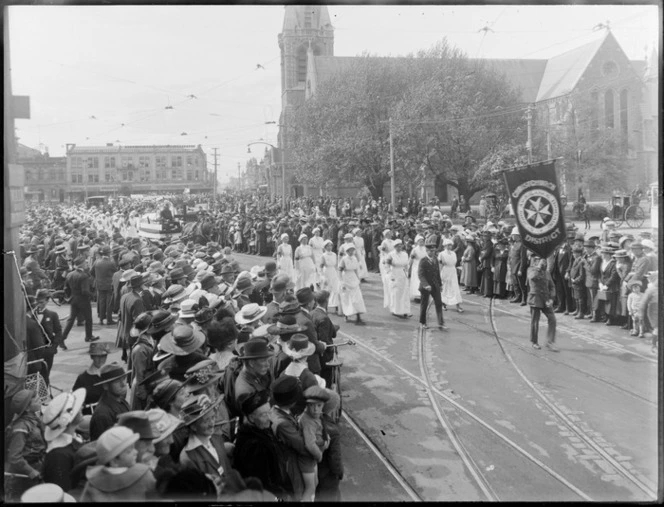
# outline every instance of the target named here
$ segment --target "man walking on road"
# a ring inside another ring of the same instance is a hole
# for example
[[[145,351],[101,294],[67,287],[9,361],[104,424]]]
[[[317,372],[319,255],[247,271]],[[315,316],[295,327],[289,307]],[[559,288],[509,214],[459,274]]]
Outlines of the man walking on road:
[[[542,349],[538,343],[538,335],[540,316],[542,312],[547,318],[548,324],[546,348],[554,352],[559,352],[554,344],[555,342],[556,320],[553,308],[553,303],[555,299],[555,286],[547,269],[547,260],[538,256],[534,255],[531,258],[531,267],[528,268],[527,277],[529,286],[528,301],[531,311],[531,330],[530,337],[533,349]]]
[[[429,301],[429,296],[433,297],[435,307],[438,320],[438,327],[443,331],[448,330],[444,323],[441,295],[441,284],[440,269],[435,255],[436,251],[436,243],[430,239],[425,245],[427,256],[420,261],[418,271],[418,275],[420,282],[420,291],[421,295],[420,310],[420,324],[426,329],[426,320]]]
[[[92,335],[92,316],[91,301],[92,297],[90,276],[87,272],[88,264],[84,257],[78,257],[74,262],[76,269],[68,275],[65,281],[65,287],[68,287],[71,293],[71,306],[70,315],[65,327],[60,345],[63,350],[67,350],[65,342],[75,322],[79,317],[85,319],[85,341],[88,342],[94,341],[100,338]]]
[[[105,319],[108,325],[114,325],[115,323],[112,318],[113,308],[113,276],[117,269],[115,264],[110,258],[110,248],[107,246],[102,246],[99,250],[99,254],[100,258],[95,261],[92,267],[92,273],[96,282],[97,296],[97,311],[100,324],[104,324]]]

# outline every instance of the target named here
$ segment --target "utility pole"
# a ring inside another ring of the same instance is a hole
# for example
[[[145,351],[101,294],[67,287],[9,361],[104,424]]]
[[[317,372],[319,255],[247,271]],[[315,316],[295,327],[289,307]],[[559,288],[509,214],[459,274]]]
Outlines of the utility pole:
[[[214,172],[213,193],[213,198],[216,202],[217,194],[217,156],[218,156],[217,152],[218,148],[214,147],[216,148],[213,148],[214,152]]]
[[[529,104],[527,111],[527,136],[528,162],[529,164],[532,163],[532,104]]]
[[[392,120],[390,117],[389,122],[389,135],[390,157],[390,166],[391,188],[391,201],[392,211],[394,214],[396,210],[395,195],[395,173],[394,164],[393,141]]]

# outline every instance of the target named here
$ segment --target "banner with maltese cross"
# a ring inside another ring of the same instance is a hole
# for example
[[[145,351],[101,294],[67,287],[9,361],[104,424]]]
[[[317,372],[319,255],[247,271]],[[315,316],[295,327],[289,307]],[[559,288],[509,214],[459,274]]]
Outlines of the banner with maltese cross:
[[[565,241],[566,235],[565,227],[564,210],[561,203],[559,186],[555,168],[555,159],[509,170],[503,173],[516,219],[518,229],[524,246],[538,256],[545,258],[552,254],[558,245]]]

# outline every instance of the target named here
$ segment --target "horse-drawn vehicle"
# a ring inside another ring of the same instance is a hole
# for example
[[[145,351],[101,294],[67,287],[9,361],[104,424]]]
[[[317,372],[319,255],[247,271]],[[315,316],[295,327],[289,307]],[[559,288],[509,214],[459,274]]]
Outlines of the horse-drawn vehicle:
[[[627,194],[620,194],[611,196],[609,216],[616,223],[616,227],[619,227],[625,221],[630,228],[637,228],[641,227],[645,220],[645,212],[638,204],[638,200]]]

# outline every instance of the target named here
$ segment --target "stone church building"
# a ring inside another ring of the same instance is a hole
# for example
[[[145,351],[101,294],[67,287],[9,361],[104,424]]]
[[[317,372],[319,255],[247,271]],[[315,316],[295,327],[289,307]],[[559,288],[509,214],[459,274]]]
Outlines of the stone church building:
[[[534,156],[534,161],[560,156],[551,152],[551,135],[561,135],[561,125],[568,124],[576,102],[580,97],[592,104],[592,129],[616,129],[623,140],[624,153],[633,163],[636,173],[632,179],[646,186],[657,179],[658,117],[658,57],[654,51],[648,60],[630,61],[609,29],[592,42],[548,59],[482,59],[483,63],[496,69],[521,90],[521,103],[531,105],[538,121],[533,126],[549,133],[544,146]],[[338,56],[334,55],[334,31],[326,6],[288,5],[285,9],[283,28],[278,38],[281,55],[281,85],[282,101],[278,142],[285,164],[286,192],[293,196],[318,195],[323,189],[299,184],[289,163],[289,143],[288,121],[295,109],[317,93],[321,84],[335,74],[367,58]],[[415,196],[428,198],[436,195],[443,201],[451,200],[452,188],[433,188],[433,182],[428,182]],[[360,189],[350,181],[344,188],[326,190],[332,195],[354,197]],[[281,171],[274,171],[270,188],[281,189]],[[282,160],[280,154],[272,154],[272,161]],[[575,195],[576,188],[567,188],[568,195]],[[571,123],[580,121],[572,117]]]

